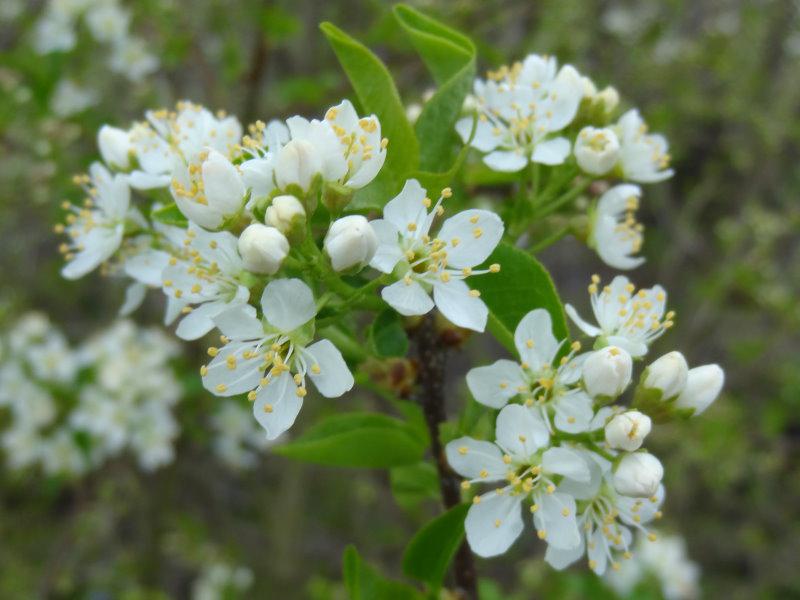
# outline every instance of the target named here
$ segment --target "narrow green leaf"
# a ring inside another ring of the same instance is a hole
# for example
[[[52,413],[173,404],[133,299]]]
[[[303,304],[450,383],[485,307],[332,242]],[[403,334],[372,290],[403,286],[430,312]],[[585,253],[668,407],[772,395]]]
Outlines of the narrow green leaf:
[[[181,212],[174,202],[151,212],[151,218],[164,224],[183,228],[188,226],[188,220]]]
[[[488,274],[474,279],[473,286],[481,292],[481,297],[489,308],[489,329],[501,343],[514,352],[513,335],[519,321],[530,311],[540,307],[548,310],[552,318],[554,335],[560,340],[568,337],[568,330],[563,307],[550,276],[545,268],[534,258],[525,252],[503,241],[486,262],[500,264],[501,272],[494,274]]]
[[[378,356],[385,357],[401,357],[406,355],[409,347],[409,342],[408,337],[403,327],[401,318],[397,312],[391,309],[387,309],[377,315],[369,329],[369,340],[373,349]]]
[[[275,448],[275,452],[289,458],[329,466],[376,468],[385,468],[416,463],[423,457],[426,445],[415,429],[398,419],[379,414],[355,412],[331,416],[317,423],[296,439],[284,445]]]
[[[434,589],[440,588],[452,560],[462,542],[465,533],[464,528],[464,522],[469,506],[468,504],[460,504],[435,518],[427,524],[412,538],[405,551],[402,563],[403,571],[406,575],[426,583]]]
[[[421,600],[422,596],[417,590],[407,584],[387,579],[374,568],[362,560],[355,547],[351,545],[345,549],[343,557],[343,578],[349,600]]]

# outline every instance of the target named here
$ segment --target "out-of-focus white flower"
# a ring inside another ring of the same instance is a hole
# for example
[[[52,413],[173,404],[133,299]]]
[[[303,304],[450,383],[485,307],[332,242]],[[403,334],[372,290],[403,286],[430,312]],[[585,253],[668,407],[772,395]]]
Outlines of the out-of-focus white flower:
[[[636,185],[623,184],[611,188],[602,195],[593,216],[589,241],[589,245],[594,248],[605,263],[615,268],[626,270],[636,268],[644,262],[644,258],[630,256],[639,252],[643,242],[643,226],[636,221],[635,213],[638,208],[642,190]]]
[[[276,228],[286,234],[305,221],[306,217],[306,213],[304,207],[296,197],[291,195],[281,195],[273,198],[270,206],[266,208],[265,219],[267,224]]]
[[[92,35],[97,41],[104,42],[120,42],[127,36],[130,19],[130,13],[122,8],[114,2],[100,2],[91,5],[85,16],[85,21]]]
[[[613,345],[624,349],[634,358],[644,356],[647,352],[648,346],[673,325],[674,311],[665,312],[667,295],[659,284],[649,289],[641,289],[637,292],[635,286],[624,276],[616,276],[609,285],[599,290],[600,278],[595,274],[588,288],[593,312],[598,325],[593,325],[582,319],[572,305],[566,303],[565,310],[572,320],[586,335],[595,338],[603,345]]]
[[[670,160],[667,141],[665,137],[659,134],[648,134],[646,125],[636,109],[632,109],[625,113],[613,128],[619,140],[620,146],[618,167],[624,179],[640,183],[652,183],[662,181],[672,176],[674,171],[668,168]]]
[[[84,86],[81,86],[68,79],[62,79],[58,84],[54,90],[50,105],[53,112],[60,117],[65,118],[81,112],[98,103],[98,96],[97,92]]]
[[[615,398],[624,392],[631,380],[632,374],[632,360],[630,354],[623,349],[615,346],[608,346],[592,353],[583,363],[582,374],[585,389],[592,398],[598,397]]]
[[[33,46],[37,53],[41,54],[68,51],[75,47],[77,39],[74,22],[71,16],[49,9],[36,23],[34,30]]]
[[[559,486],[567,481],[588,482],[590,478],[588,465],[578,452],[566,447],[547,447],[549,442],[548,428],[537,413],[521,405],[508,405],[499,412],[496,423],[496,442],[492,443],[464,437],[449,442],[446,447],[446,456],[452,468],[466,479],[463,488],[478,483],[494,484],[497,488],[474,498],[465,522],[467,540],[473,552],[484,558],[504,553],[523,531],[522,504],[526,499],[532,502],[530,509],[539,539],[546,540],[548,547],[570,550],[581,544],[576,519],[576,505],[573,496],[561,492]],[[562,483],[556,485],[559,475]]]
[[[550,314],[544,309],[535,309],[522,318],[515,331],[514,340],[520,359],[520,364],[506,359],[497,360],[494,364],[470,369],[466,378],[469,389],[478,402],[495,409],[501,408],[518,395],[525,404],[537,413],[550,430],[551,419],[557,430],[573,433],[587,431],[593,415],[591,398],[581,389],[572,387],[580,378],[582,364],[588,354],[575,356],[581,344],[573,344],[571,351],[559,365],[555,359],[567,340],[558,341],[553,334]]]
[[[378,238],[367,219],[360,215],[349,215],[332,222],[324,240],[324,249],[330,258],[334,271],[343,271],[357,266],[361,268],[369,264],[376,252],[378,245]]]
[[[264,321],[258,320],[253,306],[238,306],[216,316],[213,321],[220,329],[228,342],[221,348],[210,347],[208,354],[214,358],[209,365],[202,367],[201,372],[205,388],[218,396],[229,396],[247,393],[257,420],[265,428],[268,439],[274,439],[294,424],[306,396],[305,377],[309,377],[323,396],[332,398],[341,396],[352,388],[354,379],[339,350],[326,338],[309,345],[313,338],[313,329],[310,325],[317,312],[312,290],[300,279],[278,279],[267,284],[261,299]]]
[[[245,268],[253,272],[265,274],[273,274],[278,271],[289,252],[289,243],[285,236],[276,228],[257,223],[252,223],[241,234],[238,241],[238,248],[244,262]]]
[[[122,242],[125,226],[125,219],[129,212],[130,192],[126,176],[120,175],[111,175],[105,167],[95,162],[90,168],[90,176],[80,177],[80,182],[84,184],[88,198],[85,207],[68,206],[67,224],[65,230],[71,242],[62,245],[61,250],[67,261],[61,272],[66,279],[77,279],[90,272],[114,254]]]
[[[478,123],[471,145],[485,154],[484,161],[492,170],[510,172],[519,171],[531,162],[552,165],[562,164],[570,152],[570,142],[556,134],[569,125],[575,117],[583,95],[583,84],[577,71],[569,64],[558,69],[555,58],[530,54],[524,61],[488,74],[488,80],[477,79],[474,84],[474,94],[478,102]],[[466,117],[456,124],[457,131],[466,144],[473,129],[473,117]]]
[[[99,130],[97,140],[99,150],[104,162],[110,167],[125,170],[129,169],[130,161],[130,155],[133,149],[131,144],[129,132],[118,128],[107,125],[103,125]]]
[[[640,451],[627,454],[620,460],[613,475],[613,485],[617,492],[626,496],[644,498],[650,497],[656,494],[664,474],[663,467],[656,457],[646,452]]]
[[[148,52],[146,43],[142,39],[130,37],[124,37],[113,45],[111,54],[109,58],[109,66],[112,71],[123,75],[133,82],[140,82],[157,70],[159,66],[159,59],[153,54]]]
[[[266,438],[249,411],[235,402],[222,402],[219,408],[212,417],[212,426],[215,432],[213,443],[214,452],[220,460],[236,469],[245,469],[254,467],[258,460],[258,455],[271,445],[272,441]]]
[[[605,427],[605,438],[608,444],[613,448],[624,450],[628,452],[632,452],[640,448],[645,438],[650,432],[652,424],[650,417],[636,410],[631,410],[615,416],[609,422]]]
[[[238,567],[220,562],[209,565],[201,572],[200,576],[194,583],[192,589],[192,600],[220,600],[221,598],[240,597],[251,587],[253,580],[253,573],[245,567]]]
[[[643,385],[646,389],[657,389],[661,391],[661,399],[667,400],[675,397],[683,391],[686,386],[688,377],[688,365],[683,355],[677,351],[672,351],[660,357],[647,367]]]
[[[476,290],[471,290],[464,281],[469,276],[499,271],[499,265],[493,265],[487,270],[473,269],[486,260],[500,241],[505,227],[499,217],[490,211],[473,209],[463,211],[446,220],[435,237],[429,234],[435,218],[443,213],[442,201],[453,193],[447,187],[434,206],[417,180],[411,179],[406,182],[402,191],[385,205],[384,218],[370,222],[380,243],[370,265],[383,273],[393,273],[400,280],[382,290],[382,298],[402,315],[410,316],[426,314],[436,305],[443,315],[457,326],[480,331],[484,330],[489,312]]]
[[[719,395],[724,384],[725,376],[724,371],[715,363],[693,368],[688,371],[686,385],[675,401],[675,407],[694,409],[693,416],[701,414],[714,402]]]
[[[620,149],[619,141],[614,131],[608,128],[598,128],[587,126],[581,130],[576,139],[573,151],[578,165],[583,171],[592,175],[603,175],[609,172],[617,162]]]

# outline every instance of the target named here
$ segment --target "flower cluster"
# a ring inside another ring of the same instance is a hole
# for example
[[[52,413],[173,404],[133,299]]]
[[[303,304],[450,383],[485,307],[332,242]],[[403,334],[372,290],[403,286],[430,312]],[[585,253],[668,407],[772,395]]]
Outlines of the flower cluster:
[[[180,398],[181,389],[168,362],[177,354],[176,345],[160,331],[139,329],[129,322],[121,321],[75,348],[71,348],[62,334],[42,315],[34,313],[24,316],[1,340],[3,363],[0,373],[0,404],[10,412],[10,425],[0,436],[7,462],[15,470],[39,465],[47,474],[80,475],[97,467],[110,458],[128,451],[135,456],[141,468],[151,470],[170,463],[174,456],[173,442],[179,431],[171,409]]]
[[[625,277],[619,276],[601,290],[598,277],[588,286],[598,326],[580,320],[572,306],[567,309],[582,331],[593,340],[590,351],[582,352],[582,344],[555,337],[550,313],[539,308],[524,316],[514,334],[518,360],[501,359],[489,366],[473,368],[467,375],[468,387],[477,401],[498,411],[494,443],[463,436],[448,443],[445,451],[451,467],[464,478],[463,488],[470,491],[474,485],[489,484],[493,489],[473,496],[466,522],[467,539],[473,551],[482,556],[503,554],[523,531],[522,505],[528,506],[538,537],[547,543],[546,561],[559,570],[587,555],[590,568],[600,575],[610,566],[619,569],[619,557],[631,558],[634,531],[655,540],[647,524],[660,517],[664,494],[662,465],[656,457],[641,448],[654,423],[669,413],[700,414],[719,395],[723,382],[723,372],[716,364],[689,369],[680,352],[670,352],[643,369],[629,407],[621,405],[621,398],[633,381],[634,362],[646,356],[650,344],[673,325],[674,314],[666,311],[666,294],[660,286],[637,290]]]
[[[619,269],[633,269],[645,259],[631,256],[639,252],[643,241],[643,226],[634,218],[641,196],[641,189],[632,183],[654,183],[670,177],[668,145],[664,136],[648,133],[647,126],[635,108],[624,113],[615,124],[611,121],[619,103],[618,91],[610,87],[598,92],[594,83],[570,65],[558,67],[556,58],[531,54],[521,62],[489,72],[486,80],[477,79],[474,84],[474,95],[466,107],[471,114],[458,121],[456,128],[462,139],[484,154],[483,161],[491,169],[502,172],[517,172],[529,166],[544,165],[551,167],[548,180],[560,180],[564,171],[568,178],[579,174],[588,181],[599,179],[624,182],[609,188],[591,207],[588,241],[605,263]]]
[[[41,54],[71,51],[78,42],[77,31],[81,24],[85,26],[96,43],[109,45],[108,67],[114,72],[121,74],[133,82],[138,82],[155,71],[159,65],[158,57],[148,51],[144,40],[131,34],[129,30],[131,15],[129,11],[123,8],[117,0],[50,0],[35,26],[33,43],[37,52]]]

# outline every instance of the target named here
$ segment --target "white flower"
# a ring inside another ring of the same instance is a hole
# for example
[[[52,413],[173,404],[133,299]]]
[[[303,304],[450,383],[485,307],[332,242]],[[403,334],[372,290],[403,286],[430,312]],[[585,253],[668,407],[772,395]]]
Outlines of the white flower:
[[[516,329],[514,339],[521,363],[501,359],[491,365],[470,369],[466,378],[469,389],[477,401],[492,408],[502,408],[511,399],[520,396],[525,404],[537,412],[550,431],[551,419],[557,429],[572,433],[587,431],[593,415],[591,399],[581,389],[569,389],[578,381],[581,372],[580,365],[588,354],[573,358],[581,346],[577,343],[573,345],[569,354],[557,365],[555,360],[566,340],[557,341],[552,332],[551,317],[545,309],[535,309],[522,318]]]
[[[530,162],[554,165],[562,164],[571,151],[568,139],[554,135],[569,125],[576,115],[583,93],[581,77],[572,66],[566,65],[559,70],[555,59],[530,54],[524,61],[489,74],[489,81],[475,80],[474,92],[478,102],[478,124],[471,146],[486,154],[483,161],[494,171],[518,172]],[[473,117],[459,120],[455,128],[466,143],[473,128]]]
[[[123,75],[133,82],[140,82],[157,70],[159,66],[159,61],[157,57],[147,51],[147,45],[143,39],[128,37],[124,37],[115,42],[112,47],[112,53],[109,59],[109,66],[112,71]]]
[[[111,167],[127,170],[130,164],[130,155],[133,149],[131,144],[129,132],[118,128],[107,125],[103,125],[98,132],[98,145],[101,156],[106,164]]]
[[[632,376],[632,360],[629,352],[615,346],[608,346],[590,354],[583,364],[582,377],[586,391],[592,397],[602,397],[615,398],[622,394],[629,384]]]
[[[335,271],[343,271],[357,266],[361,268],[369,263],[375,255],[378,245],[378,239],[372,227],[365,217],[358,215],[349,215],[336,220],[331,225],[324,240],[324,248],[331,260],[332,265]]]
[[[238,241],[238,250],[243,259],[245,268],[255,273],[272,274],[277,272],[289,252],[289,243],[285,236],[278,229],[258,223],[252,223],[241,234]]]
[[[68,261],[61,271],[63,276],[68,279],[77,279],[90,272],[113,255],[122,243],[130,201],[130,190],[126,177],[122,175],[112,175],[100,163],[94,163],[90,168],[90,176],[81,179],[88,195],[88,206],[81,208],[70,206],[71,213],[67,217],[66,232],[70,239],[71,244],[63,244],[61,249]]]
[[[286,234],[306,219],[306,213],[304,207],[296,197],[291,195],[282,195],[274,197],[269,207],[267,207],[265,217],[266,223],[276,228]]]
[[[276,188],[277,184],[275,180],[275,159],[277,152],[290,140],[290,131],[284,122],[273,120],[266,124],[260,121],[250,126],[250,135],[245,136],[242,141],[243,147],[252,157],[241,164],[242,175],[247,186],[251,191],[251,203],[269,196]]]
[[[644,262],[644,258],[630,256],[640,251],[643,241],[643,226],[635,220],[635,212],[638,208],[641,191],[637,185],[622,184],[611,188],[602,195],[593,216],[589,241],[589,245],[594,248],[605,263],[615,268],[625,270],[636,268]]]
[[[73,21],[71,17],[54,10],[48,10],[43,17],[37,21],[34,30],[33,46],[38,54],[44,54],[68,51],[75,47],[77,38]]]
[[[384,207],[384,218],[370,223],[378,237],[379,245],[370,265],[381,272],[394,274],[400,280],[382,290],[382,298],[403,316],[421,315],[430,311],[435,305],[445,317],[458,326],[480,331],[484,331],[489,312],[476,290],[471,290],[464,281],[468,276],[499,271],[499,265],[493,265],[487,270],[478,271],[472,269],[485,261],[499,243],[503,233],[503,223],[497,215],[489,211],[473,209],[463,211],[445,221],[436,237],[429,235],[434,219],[443,213],[442,200],[452,194],[449,188],[445,189],[435,206],[431,207],[431,202],[417,180],[407,180],[402,191]]]
[[[640,451],[627,454],[621,459],[613,474],[613,485],[617,492],[625,496],[646,498],[656,494],[664,474],[663,467],[656,457],[646,452]]]
[[[218,458],[227,465],[237,469],[244,469],[254,467],[258,460],[258,454],[270,446],[272,442],[264,436],[263,432],[253,418],[251,412],[234,401],[222,403],[211,419],[212,426],[215,431],[213,439],[213,449]]]
[[[576,139],[573,151],[578,165],[584,172],[594,175],[603,175],[607,173],[613,168],[617,161],[620,149],[619,141],[613,130],[606,128],[598,128],[587,126],[582,129]]]
[[[191,221],[202,227],[212,230],[220,228],[227,219],[237,214],[243,207],[246,188],[237,168],[221,153],[213,149],[209,149],[198,154],[198,162],[185,163],[181,161],[176,161],[171,188],[172,195],[182,213]]]
[[[331,398],[339,397],[352,388],[354,380],[338,349],[326,338],[308,346],[313,337],[313,320],[316,314],[316,307],[311,289],[299,279],[278,279],[267,284],[261,299],[263,321],[258,319],[252,306],[239,306],[216,316],[214,321],[223,333],[227,342],[221,349],[209,348],[209,354],[214,357],[210,364],[201,369],[204,387],[216,395],[227,396],[248,393],[248,399],[254,402],[253,414],[266,431],[268,439],[274,439],[293,424],[302,406],[306,393],[305,378],[309,377],[323,396]]]
[[[98,95],[96,91],[84,86],[81,86],[68,79],[63,79],[58,83],[51,99],[51,108],[54,113],[61,117],[67,117],[81,112],[98,103]]]
[[[102,2],[91,5],[85,16],[86,23],[91,33],[96,40],[102,42],[118,42],[123,40],[127,34],[130,20],[130,13],[113,2]]]
[[[682,354],[677,351],[672,351],[660,357],[647,367],[643,385],[647,389],[657,389],[661,391],[661,399],[667,400],[675,397],[683,391],[686,386],[688,377],[688,365]]]
[[[549,546],[566,550],[574,548],[581,542],[575,518],[576,506],[573,496],[560,491],[556,481],[589,482],[590,474],[586,461],[575,451],[566,447],[547,447],[549,440],[547,427],[537,413],[520,405],[509,405],[502,409],[496,420],[496,442],[492,443],[464,437],[449,442],[446,447],[446,455],[449,463],[456,472],[467,479],[462,486],[466,488],[475,483],[496,484],[493,491],[474,497],[465,522],[467,540],[473,552],[484,558],[504,553],[523,531],[522,504],[526,499],[532,502],[530,509],[539,538],[547,541]]]
[[[237,249],[237,238],[228,232],[210,233],[191,225],[186,231],[185,245],[181,256],[173,256],[162,274],[162,289],[166,295],[174,297],[187,305],[199,305],[193,308],[187,306],[182,310],[187,313],[179,323],[175,333],[182,339],[193,340],[203,336],[214,327],[213,317],[233,306],[248,302],[249,290],[236,279],[245,267]]]
[[[302,139],[292,139],[277,152],[275,160],[275,178],[278,188],[285,189],[291,185],[297,186],[304,192],[308,192],[315,177],[321,173],[323,168],[322,158],[312,142]],[[317,122],[313,128],[309,126],[309,129],[317,129],[320,133],[320,137],[324,137],[322,131],[332,136],[332,132]],[[327,143],[334,143],[332,139]]]
[[[701,414],[714,402],[720,393],[724,384],[725,375],[723,370],[716,363],[693,368],[688,371],[686,384],[683,390],[675,401],[675,407],[694,409],[693,416]]]
[[[641,289],[637,292],[634,285],[625,276],[617,276],[599,293],[599,277],[594,275],[588,289],[590,294],[593,313],[598,325],[593,325],[582,319],[572,305],[567,304],[564,309],[576,325],[588,336],[599,339],[600,345],[615,345],[625,350],[634,358],[645,356],[649,345],[673,325],[674,312],[670,311],[665,314],[666,300],[666,293],[662,287],[657,285],[649,289]]]
[[[611,482],[610,463],[592,452],[582,451],[590,471],[589,482],[564,481],[559,488],[577,500],[580,511],[577,521],[581,539],[577,547],[565,550],[549,546],[545,555],[546,562],[560,571],[587,554],[589,567],[598,575],[602,575],[610,564],[613,570],[621,568],[617,557],[621,554],[626,560],[632,557],[633,530],[638,530],[650,540],[655,540],[656,536],[647,529],[646,525],[661,516],[660,508],[664,498],[664,486],[658,485],[653,494],[647,498],[636,498],[623,495],[617,492]]]
[[[346,172],[337,181],[353,189],[361,189],[374,179],[384,164],[387,152],[388,139],[381,137],[381,128],[379,120],[374,114],[360,119],[350,101],[344,99],[339,105],[332,107],[326,112],[325,119],[331,126],[338,139],[339,144],[338,151],[342,156],[346,165]]]
[[[628,452],[632,452],[640,448],[645,438],[649,433],[652,425],[650,417],[636,410],[631,410],[615,416],[605,425],[605,438],[608,444],[613,448],[624,450]]]
[[[647,126],[640,116],[637,110],[633,109],[625,113],[614,128],[620,143],[620,149],[618,166],[624,179],[641,183],[650,183],[662,181],[672,176],[674,171],[668,168],[670,157],[668,153],[668,143],[661,134],[647,134]]]

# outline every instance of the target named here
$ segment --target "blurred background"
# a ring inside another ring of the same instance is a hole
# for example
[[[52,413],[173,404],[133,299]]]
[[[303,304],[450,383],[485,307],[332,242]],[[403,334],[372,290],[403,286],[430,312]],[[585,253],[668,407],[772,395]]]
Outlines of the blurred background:
[[[676,177],[646,188],[640,215],[646,226],[645,265],[631,276],[640,285],[664,284],[678,323],[652,353],[680,347],[691,364],[719,362],[728,375],[725,394],[700,420],[657,428],[648,446],[664,460],[668,493],[662,529],[685,537],[690,558],[700,565],[703,598],[800,598],[800,301],[800,3],[795,0],[538,1],[432,0],[409,3],[471,36],[478,46],[480,72],[534,52],[552,54],[590,76],[601,87],[611,83],[620,91],[624,107],[637,106],[652,128],[669,137]],[[328,19],[364,42],[387,63],[407,104],[419,102],[432,82],[394,21],[387,2],[374,1],[69,0],[1,0],[0,17],[0,328],[9,332],[31,309],[47,314],[73,347],[115,322],[125,285],[95,274],[75,283],[60,278],[59,238],[52,231],[62,198],[77,198],[71,179],[97,158],[95,133],[103,122],[125,127],[148,109],[188,99],[238,115],[243,123],[297,114],[313,117],[352,92],[317,25]],[[172,367],[184,390],[176,409],[174,460],[147,472],[125,451],[80,476],[58,476],[36,469],[0,468],[0,598],[345,598],[340,582],[341,552],[348,542],[389,575],[399,576],[399,557],[412,532],[439,510],[430,486],[377,472],[318,468],[280,458],[254,442],[252,460],[230,460],[215,442],[223,401],[204,395],[196,372],[203,348],[183,343]],[[612,591],[580,568],[555,574],[538,559],[542,547],[530,538],[502,558],[478,563],[485,598],[551,598],[611,597]],[[583,244],[567,238],[540,255],[564,300],[586,307],[585,285],[593,272],[609,274]],[[470,399],[462,380],[466,365],[492,351],[472,342],[451,361],[453,411]],[[312,422],[315,415],[378,401],[353,394],[339,401],[308,403],[299,426]],[[154,293],[134,320],[149,327],[161,324],[161,300]],[[660,586],[644,582],[633,596],[658,598]],[[236,431],[235,414],[225,423]]]

